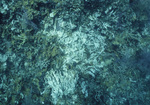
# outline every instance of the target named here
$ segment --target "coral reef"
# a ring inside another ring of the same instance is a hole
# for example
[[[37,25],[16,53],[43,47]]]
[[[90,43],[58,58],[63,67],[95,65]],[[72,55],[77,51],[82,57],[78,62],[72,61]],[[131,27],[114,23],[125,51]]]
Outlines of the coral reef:
[[[57,0],[8,0],[10,1],[2,0],[0,2],[0,48],[0,105],[150,105],[150,90],[149,86],[150,82],[150,44],[149,46],[150,38],[150,33],[149,25],[150,27],[149,1],[135,0]]]

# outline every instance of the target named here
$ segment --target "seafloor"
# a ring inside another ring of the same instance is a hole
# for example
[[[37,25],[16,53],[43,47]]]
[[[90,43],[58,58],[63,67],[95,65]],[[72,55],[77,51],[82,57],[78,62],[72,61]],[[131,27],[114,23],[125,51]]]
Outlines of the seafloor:
[[[0,105],[150,105],[150,5],[150,0],[1,0],[0,3]]]

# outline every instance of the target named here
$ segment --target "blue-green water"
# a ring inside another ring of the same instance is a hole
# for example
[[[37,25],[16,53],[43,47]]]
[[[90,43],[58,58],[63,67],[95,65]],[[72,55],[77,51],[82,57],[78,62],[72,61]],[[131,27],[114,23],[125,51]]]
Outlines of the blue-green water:
[[[0,3],[0,56],[0,105],[150,105],[150,43],[150,13],[149,0],[100,0],[22,0],[9,0],[11,1],[2,0]]]

